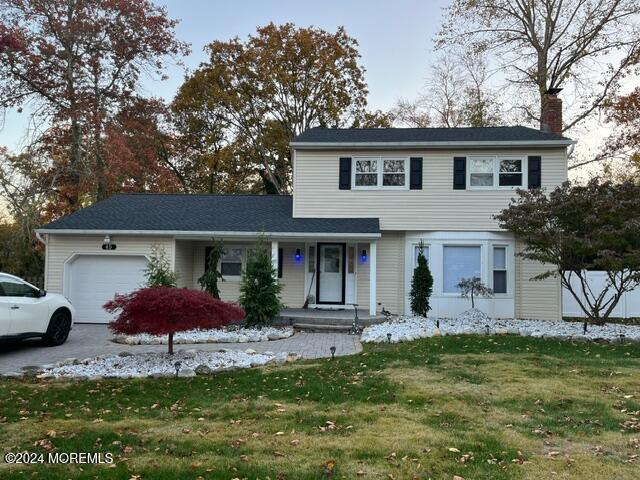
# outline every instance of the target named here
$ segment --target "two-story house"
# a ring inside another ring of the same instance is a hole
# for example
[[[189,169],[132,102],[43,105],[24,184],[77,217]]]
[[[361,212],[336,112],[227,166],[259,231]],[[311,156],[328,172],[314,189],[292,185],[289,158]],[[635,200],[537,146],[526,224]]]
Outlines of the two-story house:
[[[291,144],[293,159],[293,194],[289,196],[138,194],[119,194],[49,224],[36,232],[46,245],[45,289],[66,295],[76,307],[78,322],[105,322],[111,319],[100,307],[115,294],[128,292],[144,284],[143,272],[154,247],[161,247],[177,274],[180,287],[199,288],[197,280],[206,268],[207,249],[213,237],[224,240],[226,252],[219,265],[222,274],[221,297],[237,301],[241,274],[252,246],[261,234],[270,242],[272,260],[283,286],[282,299],[287,306],[300,308],[308,297],[311,308],[350,308],[355,302],[373,314],[383,307],[394,313],[410,313],[408,296],[419,242],[424,241],[426,256],[434,278],[431,315],[450,318],[470,307],[468,300],[462,299],[456,287],[461,278],[478,277],[495,291],[493,298],[480,300],[479,307],[491,316],[502,318],[532,318],[558,320],[561,316],[561,287],[558,280],[530,281],[544,267],[515,255],[522,246],[511,234],[501,231],[493,216],[507,206],[516,188],[553,188],[567,179],[567,148],[574,143],[559,133],[558,98],[552,94],[549,98],[551,117],[544,131],[521,127],[402,129],[335,129],[315,128],[301,134]]]

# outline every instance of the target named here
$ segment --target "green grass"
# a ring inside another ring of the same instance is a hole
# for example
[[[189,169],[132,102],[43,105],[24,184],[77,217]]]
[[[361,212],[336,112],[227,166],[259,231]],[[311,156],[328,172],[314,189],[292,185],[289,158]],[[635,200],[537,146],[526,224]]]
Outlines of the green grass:
[[[404,344],[367,346],[361,355],[226,373],[210,377],[86,382],[51,382],[31,380],[0,380],[0,441],[5,451],[108,452],[115,456],[115,465],[8,465],[0,461],[0,478],[100,479],[163,479],[176,478],[233,479],[320,479],[325,462],[335,460],[335,478],[451,478],[457,474],[467,479],[612,478],[638,478],[640,442],[640,344],[598,345],[506,336],[461,336],[436,338]]]

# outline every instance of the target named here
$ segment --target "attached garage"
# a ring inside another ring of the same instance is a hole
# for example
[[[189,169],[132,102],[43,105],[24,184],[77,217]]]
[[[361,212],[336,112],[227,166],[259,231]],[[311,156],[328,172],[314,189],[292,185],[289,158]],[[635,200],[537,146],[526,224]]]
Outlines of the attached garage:
[[[67,296],[74,306],[77,312],[75,321],[83,323],[109,323],[113,317],[101,307],[116,295],[129,293],[145,285],[144,271],[149,260],[143,255],[80,255],[73,256],[65,267],[66,289]]]

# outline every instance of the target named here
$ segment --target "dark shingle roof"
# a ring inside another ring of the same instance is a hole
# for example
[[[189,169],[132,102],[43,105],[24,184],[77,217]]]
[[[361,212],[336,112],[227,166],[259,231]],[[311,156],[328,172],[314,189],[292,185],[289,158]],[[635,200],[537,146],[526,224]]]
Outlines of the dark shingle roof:
[[[113,230],[207,232],[340,233],[368,234],[380,232],[378,218],[292,218],[292,197],[275,195],[204,195],[174,194],[117,194],[105,200],[66,216],[44,226],[44,230]]]
[[[319,143],[373,143],[384,142],[395,143],[399,142],[410,143],[433,142],[518,142],[570,140],[567,138],[556,134],[543,132],[536,129],[520,126],[511,127],[478,127],[456,128],[367,128],[363,129],[349,128],[343,129],[318,127],[310,129],[297,136],[293,142],[295,144],[300,142]]]

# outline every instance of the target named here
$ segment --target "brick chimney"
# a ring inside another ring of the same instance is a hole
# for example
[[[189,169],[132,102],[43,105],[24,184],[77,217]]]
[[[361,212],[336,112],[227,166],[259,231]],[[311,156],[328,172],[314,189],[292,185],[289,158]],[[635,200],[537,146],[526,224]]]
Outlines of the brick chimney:
[[[562,117],[562,100],[558,97],[558,93],[563,89],[560,88],[550,88],[545,92],[542,100],[540,126],[541,131],[561,135],[563,126]]]

